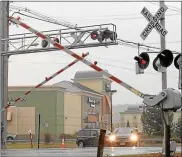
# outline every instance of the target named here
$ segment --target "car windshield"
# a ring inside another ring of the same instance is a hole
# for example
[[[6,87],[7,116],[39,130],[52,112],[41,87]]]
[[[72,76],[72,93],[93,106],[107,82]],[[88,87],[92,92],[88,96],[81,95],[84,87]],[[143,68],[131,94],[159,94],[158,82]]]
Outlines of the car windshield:
[[[89,132],[92,130],[81,130],[78,132],[78,136],[89,136]],[[111,135],[111,132],[108,130],[106,130],[106,135]],[[94,130],[98,132],[99,135],[100,130]]]
[[[119,128],[115,130],[114,133],[117,134],[128,134],[132,133],[133,129],[131,128]]]

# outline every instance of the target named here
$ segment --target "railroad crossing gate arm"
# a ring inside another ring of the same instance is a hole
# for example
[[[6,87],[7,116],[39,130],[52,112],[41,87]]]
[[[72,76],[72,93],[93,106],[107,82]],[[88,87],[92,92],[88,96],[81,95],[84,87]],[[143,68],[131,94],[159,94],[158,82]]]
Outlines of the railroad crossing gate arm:
[[[41,82],[42,83],[37,84],[37,85],[26,92],[20,97],[16,98],[13,102],[8,103],[2,110],[1,108],[1,112],[4,111],[11,106],[16,104],[17,103],[22,99],[26,97],[32,92],[36,90],[38,88],[39,88],[49,81],[63,72],[75,64],[79,61],[81,60],[75,59],[75,60],[63,68],[59,70],[50,76],[45,78],[46,79]],[[82,58],[87,57],[85,56],[89,55],[88,51],[85,55],[83,52],[82,57]]]
[[[104,75],[112,80],[122,86],[126,89],[138,96],[142,98],[144,98],[145,94],[144,94],[136,89],[132,87],[126,83],[116,77],[112,75],[108,72],[102,69],[94,64],[93,64],[89,61],[85,59],[73,52],[69,49],[65,47],[62,46],[62,45],[55,41],[51,40],[52,39],[48,37],[34,29],[27,25],[28,24],[23,23],[19,20],[11,16],[10,18],[9,16],[9,19],[10,21],[15,23],[23,27],[36,35],[52,44],[55,47],[61,50],[75,58],[79,60],[88,66],[89,66],[95,70],[99,72],[102,72]]]

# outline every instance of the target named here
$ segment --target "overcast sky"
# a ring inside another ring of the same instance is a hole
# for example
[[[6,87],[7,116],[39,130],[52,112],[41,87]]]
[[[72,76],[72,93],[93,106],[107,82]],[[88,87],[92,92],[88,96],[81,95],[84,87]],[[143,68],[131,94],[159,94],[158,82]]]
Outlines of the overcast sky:
[[[141,43],[152,46],[160,47],[160,37],[154,28],[145,41],[141,39],[140,34],[148,23],[146,19],[140,13],[144,5],[154,15],[159,7],[158,3],[152,2],[109,2],[105,3],[93,2],[39,2],[14,2],[13,5],[25,7],[39,12],[45,15],[57,18],[59,20],[64,20],[79,26],[107,23],[112,23],[116,25],[117,29],[118,38],[125,40]],[[80,55],[83,52],[89,52],[90,54],[87,58],[92,62],[96,60],[101,68],[106,69],[112,74],[144,93],[153,94],[158,94],[161,90],[161,74],[155,71],[152,66],[152,62],[156,55],[150,55],[151,61],[149,66],[143,75],[135,75],[135,62],[133,58],[138,54],[137,49],[122,45],[115,45],[117,46],[102,47],[79,49],[72,50]],[[55,52],[51,52],[22,55],[18,55],[10,57],[9,68],[9,86],[14,85],[35,85],[43,80],[47,76],[52,74],[69,63],[74,59],[60,50]],[[166,12],[166,28],[168,32],[166,36],[166,48],[180,52],[181,50],[181,11],[180,13],[181,6],[180,2],[166,2],[169,8]],[[143,100],[116,83],[112,83],[112,88],[118,91],[113,97],[113,104],[123,104],[127,103],[130,104],[141,103]],[[74,76],[75,72],[79,70],[93,70],[82,63],[78,63],[46,84],[52,84],[64,80],[71,80]],[[23,21],[39,31],[55,29],[59,29],[63,27],[57,25],[44,22],[19,15],[23,20]],[[178,73],[173,64],[168,69],[168,86],[177,89],[178,81]],[[10,34],[21,33],[28,32],[24,29],[11,24],[10,29]],[[15,16],[19,16],[16,13]]]

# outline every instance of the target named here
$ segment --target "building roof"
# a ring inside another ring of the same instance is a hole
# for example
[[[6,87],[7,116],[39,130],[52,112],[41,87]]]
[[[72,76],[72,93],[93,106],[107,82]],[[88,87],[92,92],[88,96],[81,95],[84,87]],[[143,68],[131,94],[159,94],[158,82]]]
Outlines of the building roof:
[[[29,85],[25,86],[8,86],[8,91],[23,91],[32,90],[36,87],[35,86]],[[63,87],[60,88],[59,86],[59,88],[53,85],[44,85],[38,88],[35,89],[38,91],[43,91],[47,90],[45,91],[49,90],[47,91],[56,90],[61,90],[65,91],[67,89]]]
[[[73,86],[75,86],[80,89],[84,91],[87,91],[93,93],[102,95],[102,94],[91,89],[79,83],[77,83],[69,82],[72,83]]]
[[[90,71],[77,71],[75,74],[74,79],[78,79],[91,78],[102,78],[103,77],[103,73],[102,72],[92,71],[94,70]]]
[[[128,107],[124,110],[119,113],[139,113],[143,112],[144,108],[142,107],[145,107],[141,105],[143,104],[131,104],[126,106]]]
[[[78,88],[74,86],[68,81],[62,81],[60,82],[59,82],[55,84],[52,85],[56,86],[66,88],[66,91],[71,92],[81,92],[81,89]]]
[[[105,77],[102,71],[100,72],[92,70],[88,70],[90,71],[78,71],[75,73],[74,80],[81,79],[89,79],[102,78],[103,80],[103,78],[107,79],[109,78]]]
[[[67,89],[66,90],[66,91],[73,92],[89,92],[90,93],[102,95],[102,94],[91,89],[87,87],[80,84],[81,83],[76,83],[68,81],[63,81],[59,82],[53,85],[59,86]]]

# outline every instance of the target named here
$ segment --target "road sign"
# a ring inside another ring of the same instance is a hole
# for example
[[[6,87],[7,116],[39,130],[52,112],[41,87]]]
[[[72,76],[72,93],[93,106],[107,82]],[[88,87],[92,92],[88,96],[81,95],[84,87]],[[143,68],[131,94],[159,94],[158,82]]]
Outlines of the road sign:
[[[160,34],[163,36],[167,34],[167,30],[158,22],[157,22],[155,27],[154,27],[158,32]],[[148,9],[144,7],[141,12],[142,15],[150,22],[152,20],[153,16],[148,10]]]
[[[158,22],[164,14],[165,12],[168,8],[166,5],[162,5],[164,6],[160,7],[154,16],[149,12],[147,8],[144,7],[141,12],[141,13],[149,22],[148,24],[140,35],[143,40],[145,40],[148,35],[149,35],[153,28],[155,28],[159,34],[163,37],[167,34],[167,30]]]

